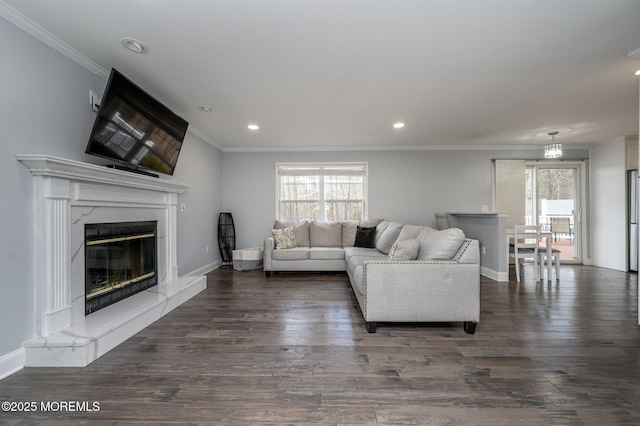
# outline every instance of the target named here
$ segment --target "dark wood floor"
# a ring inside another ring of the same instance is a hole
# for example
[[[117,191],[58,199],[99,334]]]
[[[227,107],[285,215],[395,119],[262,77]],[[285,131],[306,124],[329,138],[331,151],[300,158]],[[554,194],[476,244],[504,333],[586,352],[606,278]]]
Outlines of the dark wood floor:
[[[481,318],[475,335],[465,335],[461,324],[380,325],[376,334],[368,334],[345,275],[281,275],[266,279],[261,271],[241,272],[220,269],[209,274],[207,290],[85,368],[26,368],[0,382],[0,401],[97,401],[100,411],[67,413],[0,413],[1,424],[133,424],[137,423],[232,424],[485,424],[490,425],[539,424],[640,424],[640,328],[637,324],[637,276],[594,267],[562,266],[560,283],[544,284],[528,281],[516,285],[483,280]]]

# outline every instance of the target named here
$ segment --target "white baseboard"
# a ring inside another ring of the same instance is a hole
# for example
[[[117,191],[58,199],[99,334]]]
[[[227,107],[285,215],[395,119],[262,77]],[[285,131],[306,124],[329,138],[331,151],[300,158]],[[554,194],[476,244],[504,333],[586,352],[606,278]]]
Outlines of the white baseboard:
[[[503,272],[499,272],[485,267],[481,267],[480,270],[480,274],[495,281],[502,282],[508,282],[509,278],[507,273]]]
[[[201,276],[206,274],[218,268],[222,265],[222,261],[221,260],[217,260],[213,262],[195,270],[188,273],[185,275],[196,276]]]
[[[25,361],[25,352],[24,348],[20,348],[20,349],[0,357],[0,380],[11,375],[20,370],[24,367]]]

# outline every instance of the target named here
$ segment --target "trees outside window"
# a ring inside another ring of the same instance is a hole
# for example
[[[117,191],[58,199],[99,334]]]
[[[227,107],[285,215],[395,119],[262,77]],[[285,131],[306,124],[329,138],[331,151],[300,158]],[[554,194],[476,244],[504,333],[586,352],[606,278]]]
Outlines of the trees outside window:
[[[325,221],[358,221],[366,218],[366,197],[367,163],[315,163],[307,164],[279,163],[276,167],[278,189],[276,202],[278,219],[282,221],[298,221],[302,220]]]

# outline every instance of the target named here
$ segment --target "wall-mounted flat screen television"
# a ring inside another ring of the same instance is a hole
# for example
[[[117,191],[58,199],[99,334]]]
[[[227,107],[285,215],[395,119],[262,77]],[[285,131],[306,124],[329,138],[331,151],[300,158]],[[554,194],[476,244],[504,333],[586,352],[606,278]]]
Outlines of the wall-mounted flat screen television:
[[[132,170],[144,169],[172,175],[174,171],[186,132],[188,123],[116,70],[112,69],[97,115],[86,151],[86,153],[114,160]]]

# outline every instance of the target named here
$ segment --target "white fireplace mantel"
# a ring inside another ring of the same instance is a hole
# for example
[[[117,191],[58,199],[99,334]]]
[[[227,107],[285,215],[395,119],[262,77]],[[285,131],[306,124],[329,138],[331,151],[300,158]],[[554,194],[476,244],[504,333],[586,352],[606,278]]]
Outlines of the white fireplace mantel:
[[[22,154],[15,157],[28,168],[33,176],[44,176],[79,181],[98,183],[106,185],[115,185],[125,187],[176,194],[184,192],[190,185],[168,180],[105,167],[47,155]]]
[[[86,365],[206,288],[206,278],[201,276],[178,276],[177,253],[177,196],[189,188],[186,184],[51,156],[26,154],[15,156],[32,173],[34,186],[33,211],[34,288],[35,294],[35,337],[24,344],[26,366],[82,366]],[[84,225],[88,223],[143,221],[158,221],[158,254],[157,261],[159,284],[131,297],[85,317],[84,274]]]

